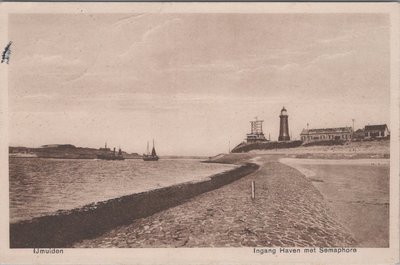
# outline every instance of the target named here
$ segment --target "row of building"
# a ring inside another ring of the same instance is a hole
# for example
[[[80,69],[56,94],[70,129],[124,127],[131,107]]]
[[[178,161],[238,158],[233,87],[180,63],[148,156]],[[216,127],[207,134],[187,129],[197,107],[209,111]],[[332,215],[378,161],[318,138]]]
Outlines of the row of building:
[[[363,128],[355,131],[352,127],[323,128],[309,129],[307,124],[307,129],[303,129],[300,135],[300,139],[305,143],[324,141],[340,141],[363,140],[389,138],[390,134],[389,127],[385,124],[380,125],[367,125]],[[251,132],[247,136],[246,142],[248,143],[271,141],[266,139],[263,133],[262,126],[263,121],[256,118],[256,120],[251,122]],[[280,114],[280,129],[278,141],[290,141],[288,118],[287,110],[283,107]]]
[[[302,141],[306,143],[313,142],[321,141],[338,140],[364,140],[386,138],[390,138],[390,132],[386,124],[381,125],[366,125],[363,129],[359,129],[354,132],[353,127],[324,128],[318,129],[303,129],[300,135]]]

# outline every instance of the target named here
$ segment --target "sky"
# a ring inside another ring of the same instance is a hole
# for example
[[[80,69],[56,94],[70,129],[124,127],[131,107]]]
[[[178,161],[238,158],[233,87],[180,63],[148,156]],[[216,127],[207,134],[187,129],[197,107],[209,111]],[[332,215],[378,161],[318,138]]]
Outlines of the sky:
[[[155,140],[157,150],[160,155],[213,155],[226,152],[241,142],[250,131],[250,121],[256,117],[264,122],[263,128],[265,135],[276,141],[279,134],[279,114],[284,105],[289,114],[289,129],[293,139],[299,139],[300,131],[309,124],[310,128],[351,126],[354,118],[356,129],[368,124],[390,124],[390,50],[389,17],[383,14],[144,14],[13,14],[9,16],[9,37],[13,44],[9,68],[9,125],[10,145],[36,147],[46,144],[73,144],[77,146],[100,148],[106,140],[109,146],[121,147],[124,151],[141,153],[145,151],[147,141]]]

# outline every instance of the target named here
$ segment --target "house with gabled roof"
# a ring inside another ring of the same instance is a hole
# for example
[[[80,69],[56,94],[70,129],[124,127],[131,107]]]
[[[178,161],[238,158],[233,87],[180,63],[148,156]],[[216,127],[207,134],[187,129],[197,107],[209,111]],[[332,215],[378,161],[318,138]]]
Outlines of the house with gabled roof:
[[[390,132],[387,125],[385,124],[381,124],[383,125],[366,125],[364,129],[365,137],[366,138],[382,138],[390,136]]]

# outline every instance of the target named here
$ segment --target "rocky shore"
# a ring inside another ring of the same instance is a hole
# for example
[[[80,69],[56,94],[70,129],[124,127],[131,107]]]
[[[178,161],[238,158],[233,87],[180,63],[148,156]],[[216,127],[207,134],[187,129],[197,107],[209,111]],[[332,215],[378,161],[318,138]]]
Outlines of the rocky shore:
[[[253,247],[257,246],[270,247],[276,246],[297,247],[317,246],[322,247],[349,247],[358,245],[353,235],[340,223],[334,213],[330,211],[322,195],[303,174],[292,168],[278,162],[278,156],[270,155],[261,155],[257,156],[246,154],[232,154],[226,157],[219,158],[218,162],[242,163],[249,160],[260,165],[259,170],[232,183],[215,190],[204,193],[191,199],[185,203],[154,214],[150,216],[134,220],[130,224],[121,226],[105,233],[97,238],[78,242],[72,247],[118,247],[122,248],[133,247],[238,247],[242,246]],[[251,184],[254,180],[256,185],[255,199],[251,199]]]

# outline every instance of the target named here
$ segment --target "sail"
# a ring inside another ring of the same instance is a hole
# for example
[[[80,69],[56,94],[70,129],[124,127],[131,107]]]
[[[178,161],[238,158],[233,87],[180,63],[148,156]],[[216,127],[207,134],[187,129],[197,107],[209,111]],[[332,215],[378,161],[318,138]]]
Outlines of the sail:
[[[154,144],[154,139],[153,141],[153,145],[151,153],[150,154],[149,149],[147,154],[143,154],[143,160],[146,161],[158,161],[159,159],[159,157],[157,156]]]

